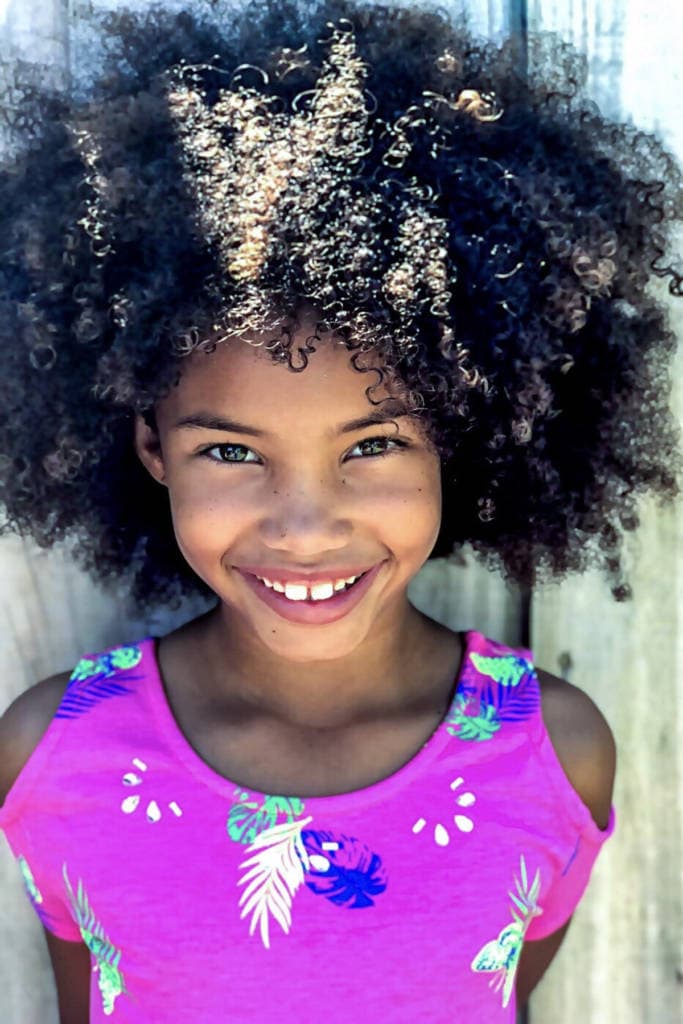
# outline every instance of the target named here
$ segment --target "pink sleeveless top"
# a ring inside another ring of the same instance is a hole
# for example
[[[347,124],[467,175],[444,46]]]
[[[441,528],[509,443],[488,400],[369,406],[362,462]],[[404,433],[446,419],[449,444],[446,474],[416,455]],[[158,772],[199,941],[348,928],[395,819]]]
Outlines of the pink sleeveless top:
[[[279,1020],[310,1024],[371,1020],[388,1024],[511,1024],[515,1016],[515,975],[523,942],[548,936],[570,917],[586,886],[594,859],[615,825],[601,832],[562,771],[541,718],[539,687],[528,650],[512,650],[469,631],[461,667],[446,717],[418,753],[394,774],[364,789],[329,797],[300,798],[254,792],[215,773],[191,748],[172,716],[160,678],[153,638],[81,659],[52,722],[0,810],[0,823],[20,866],[29,897],[44,926],[62,939],[86,942],[92,959],[91,1023],[112,1019],[117,1024],[250,1024]]]

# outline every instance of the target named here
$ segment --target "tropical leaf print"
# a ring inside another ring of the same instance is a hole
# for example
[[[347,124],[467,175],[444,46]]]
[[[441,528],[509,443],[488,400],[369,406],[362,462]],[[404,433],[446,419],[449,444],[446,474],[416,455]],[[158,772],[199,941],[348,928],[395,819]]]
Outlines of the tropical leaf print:
[[[468,713],[468,709],[473,706],[471,702],[465,694],[458,694],[445,720],[445,726],[450,735],[457,735],[461,740],[476,741],[489,740],[499,730],[501,725],[496,708],[493,704],[479,703],[478,713]]]
[[[302,834],[302,839],[309,857],[309,866],[305,876],[306,885],[312,892],[324,896],[335,905],[350,908],[363,908],[373,906],[375,897],[385,891],[387,884],[386,872],[380,857],[367,846],[355,838],[321,831],[306,830]]]
[[[137,666],[142,658],[142,652],[139,645],[127,645],[112,649],[104,658],[107,660],[113,669],[126,670]]]
[[[46,928],[51,929],[53,924],[53,917],[46,909],[43,896],[37,884],[27,860],[23,855],[17,855],[17,861],[25,890],[34,910],[41,922]]]
[[[142,652],[138,644],[116,648],[93,659],[80,659],[72,674],[63,699],[56,713],[57,718],[74,719],[89,711],[103,700],[133,692],[133,688],[129,684],[140,679],[140,675],[126,675],[123,681],[117,674],[121,672],[127,672],[138,665],[142,657]]]
[[[33,874],[27,861],[23,855],[18,855],[17,861],[22,877],[25,889],[32,904],[36,907],[43,903],[43,897],[35,882]]]
[[[470,657],[478,672],[482,675],[488,676],[503,686],[517,686],[523,677],[533,671],[533,666],[525,659],[512,653],[500,656],[489,657],[472,652]]]
[[[259,834],[284,820],[290,823],[304,811],[304,802],[295,797],[275,796],[266,795],[261,802],[254,798],[250,798],[247,792],[236,790],[241,800],[231,808],[226,826],[228,834],[234,841],[247,845],[252,844]]]
[[[80,879],[75,894],[69,880],[66,863],[63,867],[63,878],[71,907],[83,940],[95,961],[95,969],[98,974],[98,985],[102,999],[103,1012],[107,1017],[114,1013],[116,999],[126,992],[123,975],[118,968],[121,952],[114,947],[91,908],[86,892]]]
[[[467,741],[481,741],[491,739],[505,722],[517,722],[529,719],[537,712],[540,705],[540,690],[533,666],[528,660],[513,653],[489,656],[473,652],[469,656],[457,694],[444,724],[450,734]]]
[[[518,685],[511,687],[494,683],[483,685],[480,691],[480,702],[483,707],[490,706],[495,708],[497,719],[502,723],[528,720],[536,713],[540,705],[540,692],[537,677],[533,674],[522,678]]]
[[[291,926],[291,906],[293,897],[304,881],[304,871],[309,868],[308,855],[302,841],[302,830],[313,819],[309,817],[299,821],[283,823],[261,831],[247,850],[254,855],[240,864],[240,868],[250,869],[239,879],[238,886],[246,885],[238,904],[242,906],[241,919],[251,913],[250,936],[259,926],[262,942],[267,949],[270,945],[269,922],[273,917],[287,935]]]
[[[520,878],[515,877],[516,893],[508,892],[513,905],[510,909],[514,921],[504,927],[496,939],[486,943],[473,959],[471,966],[472,971],[489,972],[493,974],[489,984],[496,991],[502,990],[502,1006],[506,1008],[509,1003],[526,932],[532,919],[543,913],[537,903],[541,883],[540,870],[536,871],[533,882],[529,888],[525,858],[520,856]]]
[[[86,658],[79,661],[72,674],[72,680],[82,681],[97,676],[111,676],[117,671],[127,670],[138,665],[142,657],[142,653],[139,645],[129,645],[115,648],[97,656],[93,659]]]

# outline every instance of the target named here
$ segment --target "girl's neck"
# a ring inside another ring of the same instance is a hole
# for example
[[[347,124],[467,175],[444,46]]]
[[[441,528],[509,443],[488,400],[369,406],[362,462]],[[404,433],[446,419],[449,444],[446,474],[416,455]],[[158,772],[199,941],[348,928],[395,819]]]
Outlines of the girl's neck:
[[[460,653],[459,637],[416,610],[406,598],[402,607],[347,657],[335,660],[291,661],[268,651],[221,606],[170,635],[162,642],[165,673],[178,687],[182,678],[187,697],[211,705],[218,717],[259,718],[296,730],[343,730],[359,724],[419,711],[420,706],[440,699],[440,692],[457,670]]]

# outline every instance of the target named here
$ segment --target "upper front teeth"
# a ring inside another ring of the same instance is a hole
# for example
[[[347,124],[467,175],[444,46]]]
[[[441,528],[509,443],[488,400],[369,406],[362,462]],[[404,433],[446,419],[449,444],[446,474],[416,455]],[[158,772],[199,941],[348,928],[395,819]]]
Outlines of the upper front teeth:
[[[323,600],[331,598],[334,592],[342,590],[348,584],[355,582],[359,577],[354,576],[347,578],[342,578],[335,581],[324,582],[313,585],[310,588],[304,584],[283,584],[277,581],[272,581],[267,578],[258,577],[266,586],[284,594],[289,599],[295,601],[301,601],[309,599],[316,600]]]

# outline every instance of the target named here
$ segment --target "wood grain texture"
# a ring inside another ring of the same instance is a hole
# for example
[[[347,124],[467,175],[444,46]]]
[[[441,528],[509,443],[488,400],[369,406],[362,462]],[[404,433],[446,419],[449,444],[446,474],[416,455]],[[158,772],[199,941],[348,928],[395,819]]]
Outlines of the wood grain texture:
[[[539,663],[585,689],[600,706],[613,727],[620,751],[616,789],[617,831],[601,855],[584,902],[580,905],[561,954],[531,1000],[531,1024],[643,1024],[679,1024],[683,1019],[683,867],[682,829],[683,717],[682,711],[683,511],[680,505],[664,512],[649,503],[643,507],[641,531],[628,542],[629,575],[635,594],[632,603],[614,604],[606,584],[593,573],[535,593],[532,605],[532,641]],[[549,3],[532,0],[528,27],[558,30],[586,52],[589,60],[589,89],[604,112],[627,117],[640,126],[657,132],[683,160],[683,121],[679,53],[683,22],[681,9],[645,4],[644,0]],[[673,407],[683,419],[683,364],[679,358],[674,370]],[[675,330],[683,338],[683,304],[658,288],[658,298],[672,304]]]

